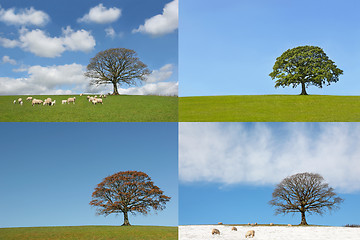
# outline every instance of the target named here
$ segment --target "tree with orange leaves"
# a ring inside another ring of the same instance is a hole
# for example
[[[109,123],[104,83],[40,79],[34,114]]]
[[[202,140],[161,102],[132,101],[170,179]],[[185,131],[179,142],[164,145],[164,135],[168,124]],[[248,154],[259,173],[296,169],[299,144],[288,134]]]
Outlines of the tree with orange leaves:
[[[107,177],[100,183],[96,187],[92,195],[93,200],[90,203],[90,205],[98,207],[97,212],[98,215],[105,215],[123,213],[124,218],[124,222],[122,226],[130,226],[128,217],[128,213],[136,214],[134,213],[148,214],[151,209],[158,210],[164,210],[166,204],[172,197],[165,196],[160,188],[154,185],[154,183],[148,175],[142,172],[136,171],[125,171],[123,172],[119,172]]]

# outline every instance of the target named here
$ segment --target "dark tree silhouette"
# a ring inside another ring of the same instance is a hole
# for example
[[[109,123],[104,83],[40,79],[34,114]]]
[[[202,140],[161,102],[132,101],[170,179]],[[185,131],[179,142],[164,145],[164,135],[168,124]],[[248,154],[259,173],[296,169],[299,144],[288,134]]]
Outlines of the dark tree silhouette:
[[[132,50],[123,48],[114,48],[99,52],[96,56],[91,59],[87,67],[87,71],[84,75],[87,77],[92,79],[90,85],[113,84],[113,95],[119,95],[117,86],[124,84],[131,86],[132,85],[136,85],[137,81],[143,81],[150,72],[146,65],[138,59],[136,52]]]
[[[92,195],[93,200],[90,203],[90,205],[98,207],[97,212],[100,215],[105,215],[123,213],[124,219],[123,226],[128,226],[130,225],[128,217],[128,213],[136,214],[134,213],[148,214],[151,209],[158,210],[164,210],[166,204],[171,198],[164,195],[162,190],[153,183],[148,175],[142,172],[134,171],[127,171],[123,172],[119,172],[107,177],[100,183],[96,187]]]
[[[276,79],[275,88],[280,86],[284,87],[292,85],[293,89],[299,85],[302,85],[302,91],[300,95],[307,95],[306,88],[307,86],[312,85],[322,88],[323,85],[329,85],[333,82],[337,82],[343,71],[337,67],[333,61],[328,58],[324,51],[320,47],[314,46],[301,46],[285,51],[281,56],[277,58],[272,71],[269,75],[273,80]]]
[[[300,225],[308,225],[306,219],[305,214],[307,213],[311,214],[314,213],[322,215],[328,210],[329,211],[339,208],[339,204],[343,202],[343,199],[337,196],[333,189],[328,184],[324,182],[324,178],[318,174],[310,173],[304,172],[306,173],[299,173],[285,178],[277,185],[272,195],[272,199],[269,204],[276,207],[275,214],[283,214],[301,212],[301,221]]]

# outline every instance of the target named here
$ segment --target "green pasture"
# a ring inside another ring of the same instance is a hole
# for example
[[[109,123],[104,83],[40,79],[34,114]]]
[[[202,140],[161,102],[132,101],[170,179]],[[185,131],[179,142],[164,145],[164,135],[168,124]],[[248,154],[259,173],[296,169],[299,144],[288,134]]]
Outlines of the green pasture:
[[[117,239],[126,240],[176,240],[178,237],[178,231],[177,227],[149,226],[74,226],[72,227],[34,227],[12,228],[0,228],[0,240],[15,240],[22,239],[33,240],[31,239],[52,240],[82,240],[80,239],[89,240],[89,239],[96,240],[113,240]]]
[[[189,97],[179,97],[179,121],[182,122],[356,122],[360,121],[360,96],[339,96],[317,95],[241,95],[237,96],[211,96]]]
[[[94,105],[88,101],[86,96],[81,96],[77,95],[75,104],[61,104],[61,100],[75,96],[61,95],[44,95],[40,96],[32,95],[33,98],[44,100],[47,96],[57,101],[54,106],[48,106],[38,105],[32,106],[31,102],[25,100],[28,96],[22,96],[0,96],[0,121],[3,122],[178,122],[178,98],[165,96],[133,96],[127,95],[109,96],[103,99],[103,104],[98,104]],[[23,104],[21,107],[18,103],[13,104],[14,99],[23,98]]]

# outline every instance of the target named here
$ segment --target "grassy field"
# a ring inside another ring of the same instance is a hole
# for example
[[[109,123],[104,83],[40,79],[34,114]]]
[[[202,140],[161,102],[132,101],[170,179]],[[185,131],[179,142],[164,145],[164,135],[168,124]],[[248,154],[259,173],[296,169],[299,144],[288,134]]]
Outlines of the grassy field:
[[[113,240],[117,239],[126,240],[178,240],[178,227],[142,226],[132,226],[128,227],[114,226],[76,226],[74,227],[37,227],[15,228],[0,228],[0,240],[14,240],[23,239],[32,240],[30,239],[53,240],[63,239],[70,240],[78,240],[83,239],[90,240]]]
[[[88,102],[86,96],[76,96],[76,104],[61,104],[61,100],[72,96],[56,95],[50,96],[46,95],[40,96],[31,96],[43,100],[49,96],[53,100],[57,100],[55,106],[48,106],[38,105],[32,106],[31,102],[25,100],[27,96],[0,96],[0,121],[3,122],[178,122],[178,97],[156,96],[129,96],[125,95],[115,96],[109,96],[103,100],[103,105],[99,104],[94,105]],[[23,107],[18,104],[13,104],[13,99],[23,98]]]
[[[337,96],[315,95],[302,96],[298,95],[241,95],[237,96],[214,96],[192,97],[183,97],[179,98],[179,121],[182,122],[356,122],[360,121],[360,96]]]

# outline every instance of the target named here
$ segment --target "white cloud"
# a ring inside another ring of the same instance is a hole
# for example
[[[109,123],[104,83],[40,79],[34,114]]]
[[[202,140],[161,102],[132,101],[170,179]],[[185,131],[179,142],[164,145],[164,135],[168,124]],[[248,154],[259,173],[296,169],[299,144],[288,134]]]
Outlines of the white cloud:
[[[20,46],[20,42],[16,40],[12,40],[5,38],[0,37],[0,45],[6,48],[12,48]]]
[[[90,9],[89,13],[83,16],[82,18],[78,19],[78,22],[92,22],[100,24],[104,24],[114,22],[121,16],[121,9],[115,7],[111,8],[107,8],[102,5],[104,4],[98,4],[100,5],[94,7]]]
[[[112,37],[110,38],[114,38],[116,35],[115,30],[111,27],[109,27],[105,29],[106,35],[107,36]]]
[[[70,94],[79,89],[84,89],[89,81],[84,76],[85,66],[73,63],[74,64],[43,67],[38,65],[29,67],[27,70],[29,76],[25,78],[0,78],[0,95],[8,95],[31,94]]]
[[[67,50],[72,51],[79,51],[88,52],[94,49],[96,43],[94,38],[91,33],[85,30],[80,30],[76,31],[72,30],[70,26],[63,30],[63,34],[59,37],[53,37],[49,36],[45,31],[38,29],[33,30],[29,31],[28,29],[24,28],[19,30],[20,35],[19,40],[11,40],[4,38],[0,38],[0,44],[4,47],[10,48],[15,47],[19,47],[36,55],[42,57],[47,57],[52,58],[61,56],[62,53]]]
[[[252,184],[276,184],[285,177],[296,173],[308,171],[320,173],[330,185],[344,192],[360,191],[360,166],[359,162],[360,152],[360,124],[334,123],[322,123],[317,125],[318,129],[312,123],[284,123],[277,127],[270,124],[259,123],[253,124],[250,128],[241,123],[229,123],[225,124],[217,123],[181,123],[179,134],[179,172],[180,180],[184,182],[193,182],[202,181],[229,184],[245,183]]]
[[[119,88],[118,91],[120,94],[131,95],[152,95],[173,96],[177,96],[178,94],[178,82],[158,82],[160,83],[155,83],[145,84],[144,86],[138,87],[133,87],[125,89],[123,88]]]
[[[131,32],[135,33],[139,32],[149,34],[153,36],[159,36],[174,32],[178,27],[178,0],[173,0],[173,1],[165,5],[164,9],[162,14],[159,14],[150,18],[151,19],[146,19],[144,25],[140,25],[138,29],[135,29]]]
[[[146,82],[148,83],[152,83],[157,82],[164,81],[170,78],[173,73],[172,68],[173,70],[173,65],[171,64],[166,64],[158,70],[153,70],[151,74],[147,77]]]
[[[19,39],[21,43],[21,48],[34,54],[41,57],[47,57],[51,58],[60,56],[66,49],[63,43],[63,39],[59,37],[50,37],[43,31],[38,29],[30,31],[25,29],[21,30],[21,34]]]
[[[64,46],[68,49],[72,51],[79,51],[88,52],[94,49],[96,43],[94,38],[91,34],[91,33],[85,30],[79,30],[75,32],[75,31],[70,28],[70,26],[69,26],[65,29],[63,29],[63,35],[64,33],[63,42]]]
[[[32,7],[28,9],[21,9],[16,13],[14,8],[13,8],[6,10],[0,7],[0,21],[1,21],[9,25],[21,25],[23,26],[28,25],[43,26],[47,24],[49,22],[50,18],[46,13],[42,11],[36,10]]]
[[[4,55],[6,56],[3,56],[2,61],[2,63],[8,63],[14,65],[18,64],[17,63],[16,60],[12,59],[8,56]]]

